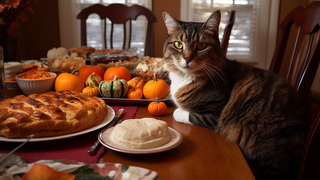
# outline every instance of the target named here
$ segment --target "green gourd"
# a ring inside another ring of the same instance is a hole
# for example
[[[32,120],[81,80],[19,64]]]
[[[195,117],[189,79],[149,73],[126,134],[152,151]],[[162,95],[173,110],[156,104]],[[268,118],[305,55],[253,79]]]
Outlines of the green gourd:
[[[102,80],[102,79],[99,75],[94,72],[88,76],[86,80],[86,86],[92,86],[90,85],[98,87],[100,83]]]
[[[118,79],[118,76],[115,76],[113,80],[109,81],[102,81],[99,85],[99,92],[102,97],[111,98],[117,98],[126,97],[128,90],[128,85],[126,80],[124,79]]]

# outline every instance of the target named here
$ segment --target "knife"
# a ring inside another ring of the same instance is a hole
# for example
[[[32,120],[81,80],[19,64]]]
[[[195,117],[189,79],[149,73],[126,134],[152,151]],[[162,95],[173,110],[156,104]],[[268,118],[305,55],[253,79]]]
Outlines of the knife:
[[[120,121],[118,121],[124,110],[125,109],[119,109],[116,114],[112,120],[105,128],[106,129],[111,127],[117,124]],[[91,155],[91,156],[95,155],[101,146],[101,144],[98,139],[91,147],[88,151],[89,155]]]

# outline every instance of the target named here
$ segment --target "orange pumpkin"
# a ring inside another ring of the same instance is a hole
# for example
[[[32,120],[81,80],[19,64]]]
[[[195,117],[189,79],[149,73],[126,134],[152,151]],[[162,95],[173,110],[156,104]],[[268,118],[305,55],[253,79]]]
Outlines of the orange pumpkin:
[[[158,101],[157,97],[156,99],[153,103],[152,101],[148,106],[148,112],[153,115],[158,116],[164,115],[166,113],[167,109],[167,107],[165,103],[163,102]]]
[[[119,79],[126,79],[124,80],[129,81],[131,78],[131,74],[129,70],[127,68],[123,67],[110,67],[105,71],[104,76],[104,80],[108,81],[109,80],[113,80],[115,76],[118,76]]]
[[[145,84],[145,81],[140,77],[135,77],[133,78],[127,82],[128,84],[128,88],[131,89],[133,88],[133,86],[137,89],[141,89],[141,91],[142,91]]]
[[[146,99],[154,99],[159,98],[157,99],[162,99],[168,96],[169,94],[169,86],[164,80],[160,79],[156,79],[156,77],[154,74],[154,79],[147,82],[144,86],[143,90],[143,94]]]
[[[137,88],[136,89],[134,85],[130,90],[129,90],[127,95],[128,99],[141,99],[143,97],[143,93],[141,89]]]
[[[81,67],[80,67],[78,72],[78,76],[81,78],[83,82],[85,82],[88,76],[92,74],[94,72],[102,78],[104,74],[104,69],[100,66],[98,65],[94,66],[90,65],[86,65]]]
[[[55,91],[73,90],[81,92],[82,91],[84,87],[84,83],[81,78],[73,74],[67,73],[62,73],[58,75],[55,81]]]

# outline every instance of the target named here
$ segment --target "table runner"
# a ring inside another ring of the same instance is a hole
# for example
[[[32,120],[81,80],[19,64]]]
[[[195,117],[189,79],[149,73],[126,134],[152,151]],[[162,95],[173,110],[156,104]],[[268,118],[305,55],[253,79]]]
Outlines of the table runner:
[[[105,151],[105,147],[100,148],[95,156],[90,156],[87,152],[97,139],[99,132],[100,134],[101,129],[85,134],[69,138],[59,140],[55,140],[42,142],[30,142],[25,145],[13,154],[24,157],[29,163],[34,162],[40,160],[49,160],[66,159],[70,159],[86,163],[97,163],[100,157]],[[122,119],[127,119],[134,118],[135,114],[137,110],[137,106],[131,106],[111,105],[115,112],[122,108],[125,110],[122,116]],[[21,143],[7,142],[0,142],[0,153],[8,153],[13,149]]]

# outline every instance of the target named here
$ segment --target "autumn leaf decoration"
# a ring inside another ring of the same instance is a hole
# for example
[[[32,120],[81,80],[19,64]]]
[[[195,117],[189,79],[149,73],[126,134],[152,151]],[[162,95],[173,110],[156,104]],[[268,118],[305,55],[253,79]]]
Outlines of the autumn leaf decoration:
[[[14,34],[14,29],[18,27],[18,24],[16,20],[19,18],[21,22],[25,22],[29,20],[28,19],[27,14],[30,13],[34,14],[34,12],[31,6],[31,0],[0,0],[0,33],[6,33],[10,35]],[[38,0],[34,0],[35,2]]]

